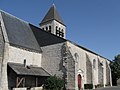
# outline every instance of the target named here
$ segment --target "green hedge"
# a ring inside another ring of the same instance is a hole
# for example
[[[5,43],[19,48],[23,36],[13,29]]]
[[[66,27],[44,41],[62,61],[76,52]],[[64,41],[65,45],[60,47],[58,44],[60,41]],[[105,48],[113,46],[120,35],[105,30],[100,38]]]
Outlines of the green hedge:
[[[93,89],[93,84],[84,84],[84,88],[87,89]]]
[[[62,89],[64,85],[64,81],[60,78],[55,75],[54,76],[50,76],[46,81],[44,87],[45,90],[61,90]]]

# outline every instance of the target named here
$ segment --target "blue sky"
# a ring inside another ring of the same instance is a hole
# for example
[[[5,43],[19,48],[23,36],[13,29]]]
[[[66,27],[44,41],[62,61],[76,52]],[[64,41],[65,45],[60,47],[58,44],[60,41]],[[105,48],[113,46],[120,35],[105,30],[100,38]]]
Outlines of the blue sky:
[[[107,58],[112,60],[114,57],[116,55],[120,53],[120,8],[120,0],[0,0],[0,9],[1,9],[17,17],[33,24],[37,26],[43,18],[46,13],[47,13],[48,10],[52,5],[54,1],[54,5],[55,4],[58,11],[65,23],[67,27],[67,39],[68,39],[74,42],[91,50]]]

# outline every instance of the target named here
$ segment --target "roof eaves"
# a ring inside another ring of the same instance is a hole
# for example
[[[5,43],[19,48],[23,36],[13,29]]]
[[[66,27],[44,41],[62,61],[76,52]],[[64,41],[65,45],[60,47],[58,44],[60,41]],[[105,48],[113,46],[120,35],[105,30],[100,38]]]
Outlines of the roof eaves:
[[[39,25],[43,25],[44,23],[49,22],[53,20],[55,20],[66,27],[66,25],[65,24],[60,22],[59,20],[55,19],[49,19],[51,20],[44,21],[39,24]]]
[[[41,67],[33,67],[33,66],[28,66],[29,67],[29,69],[27,67],[24,67],[24,65],[19,63],[12,63],[12,62],[8,62],[8,65],[17,75],[27,75],[27,76],[50,76],[50,74]],[[19,70],[20,68],[25,71],[24,71]],[[26,71],[26,72],[25,72]]]
[[[9,43],[10,45],[15,47],[19,48],[33,52],[40,53],[42,53],[43,52],[41,48],[39,49],[41,50],[37,50],[23,46],[18,45],[11,43]]]

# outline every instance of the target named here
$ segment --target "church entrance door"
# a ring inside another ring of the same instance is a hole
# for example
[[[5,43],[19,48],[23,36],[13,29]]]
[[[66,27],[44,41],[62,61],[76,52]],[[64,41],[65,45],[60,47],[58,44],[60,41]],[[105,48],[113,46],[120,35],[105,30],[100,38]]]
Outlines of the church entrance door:
[[[82,84],[82,78],[80,74],[78,76],[78,90],[81,90]]]

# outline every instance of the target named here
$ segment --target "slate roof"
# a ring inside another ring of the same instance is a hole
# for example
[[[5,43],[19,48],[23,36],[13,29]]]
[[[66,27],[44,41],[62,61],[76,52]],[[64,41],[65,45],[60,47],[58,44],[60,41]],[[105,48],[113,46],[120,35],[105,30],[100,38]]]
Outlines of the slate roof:
[[[2,16],[6,31],[9,43],[12,45],[14,45],[26,48],[30,50],[34,50],[39,52],[43,52],[42,51],[38,43],[37,42],[35,37],[29,25],[30,24],[26,22],[17,18],[16,17],[9,14],[3,11],[0,11]]]
[[[52,6],[47,13],[44,18],[41,22],[40,25],[46,22],[53,20],[55,20],[64,25],[65,25],[57,10],[56,9],[55,5],[53,4]]]
[[[44,46],[55,44],[59,43],[63,43],[63,42],[67,41],[67,40],[59,37],[51,33],[45,31],[31,24],[30,25],[30,26],[35,36],[37,41],[38,41],[38,43],[41,47]]]
[[[18,75],[32,76],[50,76],[50,74],[41,67],[36,67],[30,66],[24,67],[24,65],[23,64],[15,63],[8,63],[8,66]]]

